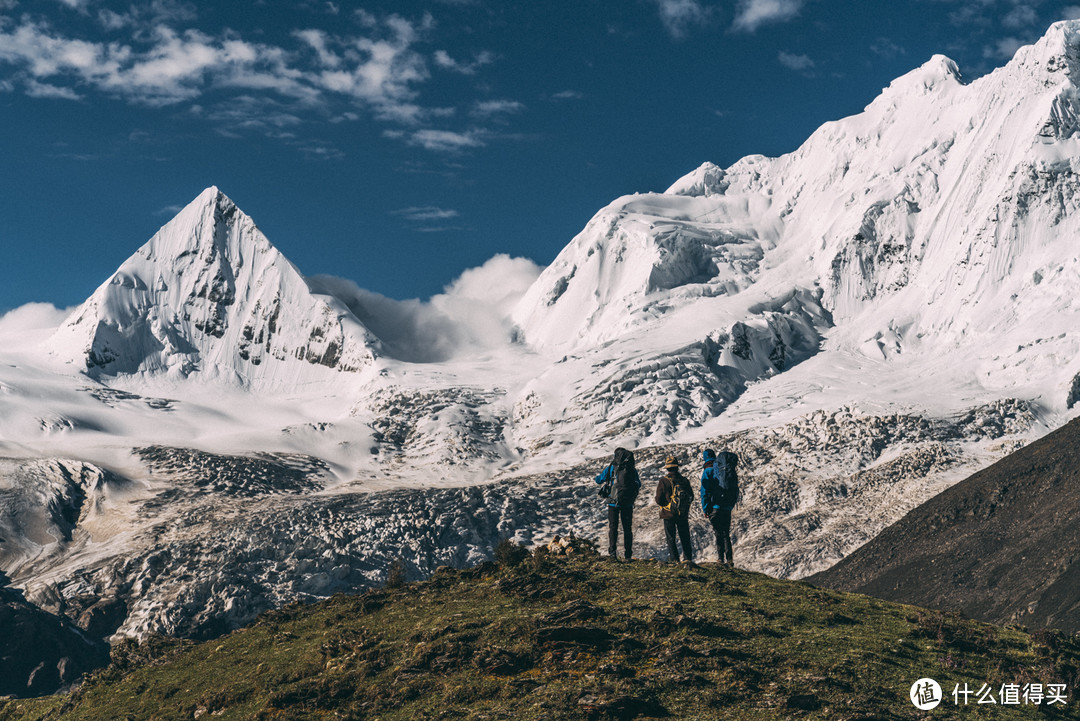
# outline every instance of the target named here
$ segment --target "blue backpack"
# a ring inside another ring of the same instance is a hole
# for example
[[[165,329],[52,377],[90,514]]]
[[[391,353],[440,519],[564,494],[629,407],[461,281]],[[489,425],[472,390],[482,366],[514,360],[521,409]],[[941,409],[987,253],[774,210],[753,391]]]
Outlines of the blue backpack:
[[[738,503],[740,494],[737,474],[738,456],[734,452],[724,451],[717,455],[707,450],[704,455],[705,467],[702,476],[702,508],[708,516],[713,507],[719,507],[724,510],[731,510]]]

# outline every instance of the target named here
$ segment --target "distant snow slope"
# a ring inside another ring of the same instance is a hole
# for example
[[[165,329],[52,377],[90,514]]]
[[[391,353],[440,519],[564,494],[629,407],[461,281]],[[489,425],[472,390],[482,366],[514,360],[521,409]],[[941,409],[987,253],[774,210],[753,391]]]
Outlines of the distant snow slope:
[[[737,449],[744,459],[746,504],[736,513],[737,562],[778,575],[802,576],[830,565],[921,501],[1069,418],[1080,393],[1080,261],[1075,251],[1080,199],[1080,20],[1056,25],[1006,66],[969,84],[941,55],[894,82],[859,115],[824,125],[799,150],[779,158],[747,157],[725,170],[707,163],[662,192],[622,197],[600,211],[516,302],[505,291],[485,311],[483,343],[471,340],[469,353],[423,352],[424,329],[454,314],[450,303],[410,329],[387,320],[416,306],[371,298],[343,281],[304,279],[232,202],[210,187],[144,246],[56,330],[0,336],[0,564],[38,602],[78,618],[105,603],[123,632],[212,633],[288,599],[359,587],[381,579],[388,558],[403,557],[416,572],[484,556],[501,535],[527,540],[569,529],[598,534],[604,518],[588,484],[615,445],[637,448],[649,483],[666,452],[690,463],[706,442]],[[639,537],[641,555],[663,554],[660,534],[645,513]],[[527,475],[532,479],[458,491],[453,487]],[[358,317],[387,312],[368,328]]]

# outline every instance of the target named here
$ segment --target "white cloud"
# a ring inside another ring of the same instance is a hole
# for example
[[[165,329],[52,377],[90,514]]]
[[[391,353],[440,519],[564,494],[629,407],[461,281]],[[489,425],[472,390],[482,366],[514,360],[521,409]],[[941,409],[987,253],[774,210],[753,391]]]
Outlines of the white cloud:
[[[124,13],[105,8],[98,12],[98,20],[106,30],[115,31],[131,28],[139,37],[149,37],[158,26],[190,22],[198,18],[198,14],[194,6],[181,0],[153,0],[130,5]]]
[[[882,37],[876,39],[870,46],[870,51],[879,56],[887,58],[894,58],[905,53],[905,49],[888,38]]]
[[[556,93],[551,96],[553,100],[566,100],[581,99],[585,97],[584,94],[578,91],[570,90],[564,90]]]
[[[89,85],[140,104],[165,105],[196,97],[214,84],[265,87],[269,85],[282,92],[288,92],[297,81],[287,76],[276,76],[273,65],[277,54],[274,49],[229,39],[215,39],[193,30],[180,34],[164,26],[159,27],[151,47],[140,52],[131,46],[117,43],[97,43],[54,35],[47,26],[25,22],[11,32],[0,33],[0,61],[20,67],[29,85],[46,81],[53,85]]]
[[[991,59],[997,59],[1010,60],[1020,48],[1029,43],[1015,37],[1004,37],[993,44],[984,48],[984,57]]]
[[[358,9],[354,11],[354,16],[361,25],[372,29],[378,25],[378,20],[374,14],[362,9]]]
[[[322,160],[339,160],[345,158],[347,155],[335,146],[317,141],[310,140],[293,144],[298,150],[311,158]],[[290,133],[282,133],[281,138],[290,139],[296,137]]]
[[[492,134],[483,128],[436,129],[430,125],[460,113],[470,115],[475,123],[496,122],[526,108],[521,102],[507,99],[484,100],[460,107],[428,107],[421,103],[421,92],[437,68],[472,76],[496,58],[484,51],[467,60],[456,59],[445,51],[426,51],[434,23],[430,14],[411,20],[395,15],[378,17],[365,11],[353,12],[344,30],[297,29],[282,44],[257,41],[226,29],[212,34],[182,26],[197,17],[193,6],[182,0],[147,0],[117,11],[89,1],[87,18],[98,35],[80,36],[28,15],[0,23],[0,91],[21,90],[32,97],[87,101],[100,92],[137,105],[157,107],[189,103],[191,114],[217,124],[215,131],[234,138],[245,132],[261,132],[270,137],[293,141],[298,135],[285,131],[316,115],[327,122],[339,122],[366,114],[398,127],[383,134],[435,152],[450,153],[483,146]],[[308,153],[320,157],[340,157],[336,149],[317,146]],[[581,97],[568,91],[558,97]]]
[[[433,56],[435,63],[441,68],[467,75],[474,75],[482,66],[490,64],[494,61],[494,55],[488,51],[484,51],[477,54],[471,62],[461,62],[452,58],[445,50],[437,50]]]
[[[294,36],[300,39],[310,46],[315,52],[320,63],[324,67],[335,69],[341,66],[343,58],[328,49],[328,37],[326,33],[320,30],[310,29],[305,30],[294,31]]]
[[[790,20],[797,16],[804,4],[804,0],[740,0],[736,17],[733,24],[734,29],[753,32],[760,26],[767,23]]]
[[[698,0],[654,0],[657,5],[661,20],[667,30],[674,38],[683,38],[692,26],[704,24],[710,18],[711,10],[702,5]]]
[[[280,104],[269,98],[250,95],[244,95],[232,98],[229,103],[219,106],[205,112],[205,116],[211,120],[222,124],[230,128],[239,129],[276,130],[278,138],[282,129],[300,125],[303,121],[299,116],[289,112]]]
[[[1061,17],[1064,19],[1080,19],[1080,6],[1074,5],[1064,7],[1061,11]]]
[[[40,98],[47,98],[69,100],[81,100],[82,96],[70,88],[56,86],[31,80],[26,83],[26,94],[31,97]]]
[[[1038,22],[1038,14],[1034,8],[1028,5],[1018,4],[1002,19],[1002,25],[1009,28],[1018,29],[1033,25]]]
[[[489,100],[487,101],[480,101],[476,103],[472,111],[472,115],[479,118],[489,118],[494,116],[517,113],[522,111],[525,107],[521,102],[510,100]]]
[[[0,63],[15,67],[15,78],[34,88],[44,82],[54,88],[67,88],[74,97],[80,86],[89,86],[138,104],[166,105],[196,98],[213,88],[269,91],[312,105],[326,102],[330,96],[341,96],[371,107],[379,118],[415,124],[424,112],[415,102],[419,85],[429,78],[423,56],[413,48],[432,23],[429,15],[414,23],[392,14],[369,36],[333,36],[317,31],[299,31],[296,36],[315,57],[315,64],[299,62],[304,54],[271,45],[248,42],[228,32],[214,37],[193,29],[179,32],[163,23],[133,35],[128,42],[97,42],[63,36],[47,24],[27,20],[0,33]],[[101,16],[107,27],[122,29],[142,20],[114,14]],[[182,18],[185,6],[177,3],[158,2],[156,12]]]
[[[459,212],[455,210],[441,208],[434,206],[414,206],[391,211],[390,214],[399,216],[414,222],[425,222],[435,220],[443,220],[459,217]]]
[[[399,301],[359,287],[351,281],[333,276],[307,276],[306,281],[313,292],[333,296],[342,302],[382,343],[384,352],[391,357],[408,362],[428,363],[448,360],[465,344],[456,327],[450,319],[432,307],[416,299]]]
[[[501,254],[495,256],[479,267],[466,270],[440,294],[425,302],[414,300],[398,301],[360,288],[350,281],[329,276],[316,276],[308,279],[314,291],[337,296],[382,341],[388,354],[401,360],[416,362],[432,362],[446,360],[459,355],[508,346],[512,341],[514,332],[510,315],[516,304],[543,270],[531,260]]]
[[[325,46],[337,45],[341,47],[343,57],[350,61],[339,67],[328,67],[308,79],[313,85],[321,90],[348,96],[371,105],[381,119],[410,123],[418,122],[424,110],[413,101],[417,95],[416,86],[428,79],[429,75],[423,58],[413,47],[422,32],[429,28],[432,21],[428,15],[419,23],[412,23],[398,16],[391,16],[383,23],[391,32],[391,36],[377,39],[364,37],[341,39],[322,38],[324,46],[320,59],[335,57]]]
[[[73,312],[73,308],[61,309],[47,303],[28,303],[0,316],[0,336],[14,337],[29,332],[56,328]]]
[[[444,293],[431,298],[431,304],[466,329],[464,335],[472,345],[490,348],[506,342],[512,331],[510,316],[518,302],[543,269],[529,259],[498,254],[479,267],[466,270],[446,288]]]
[[[798,55],[782,51],[778,53],[778,59],[781,64],[793,70],[801,72],[811,70],[816,66],[814,62],[807,54],[800,54]]]
[[[469,131],[464,133],[432,129],[423,129],[413,132],[408,136],[410,144],[422,147],[429,150],[443,152],[455,152],[474,147],[482,147],[485,143],[481,140],[479,131]]]

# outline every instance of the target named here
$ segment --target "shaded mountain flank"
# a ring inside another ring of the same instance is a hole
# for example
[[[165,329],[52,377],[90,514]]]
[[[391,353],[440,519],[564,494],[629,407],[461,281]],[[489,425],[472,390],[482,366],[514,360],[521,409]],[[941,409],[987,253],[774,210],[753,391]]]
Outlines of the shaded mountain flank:
[[[1032,627],[1048,627],[1074,633],[1080,630],[1080,418],[951,487],[915,509],[833,567],[806,579],[815,585],[863,593],[885,599],[964,613],[971,617],[995,623],[1019,623]]]
[[[46,612],[27,602],[19,591],[6,586],[7,577],[0,571],[0,696],[38,696],[52,693],[64,686],[70,685],[85,673],[106,664],[109,657],[108,645],[84,633],[64,618]]]
[[[114,664],[68,694],[0,703],[0,721],[255,719],[506,720],[707,719],[761,720],[783,718],[897,721],[927,719],[908,699],[913,682],[928,675],[941,683],[943,700],[933,719],[986,718],[984,706],[953,704],[952,691],[959,684],[974,689],[1036,683],[1070,689],[1058,703],[994,705],[993,719],[1076,718],[1080,707],[1073,698],[1080,659],[1079,641],[1057,632],[1026,633],[859,595],[836,592],[715,564],[692,567],[646,561],[612,562],[579,543],[568,556],[503,543],[496,562],[462,570],[442,568],[426,581],[389,584],[387,588],[269,612],[248,628],[202,643],[155,638],[139,648],[129,641],[114,648]]]

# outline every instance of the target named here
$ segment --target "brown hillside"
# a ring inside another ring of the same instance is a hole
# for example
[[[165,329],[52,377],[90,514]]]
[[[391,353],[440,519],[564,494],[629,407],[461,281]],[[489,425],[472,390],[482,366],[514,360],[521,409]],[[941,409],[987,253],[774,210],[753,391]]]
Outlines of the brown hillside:
[[[1071,632],[1080,631],[1080,467],[1080,418],[979,472],[919,506],[835,566],[806,580],[819,586],[858,592],[889,600],[961,612],[971,617],[997,623],[1017,622],[1033,627],[1047,626]]]

